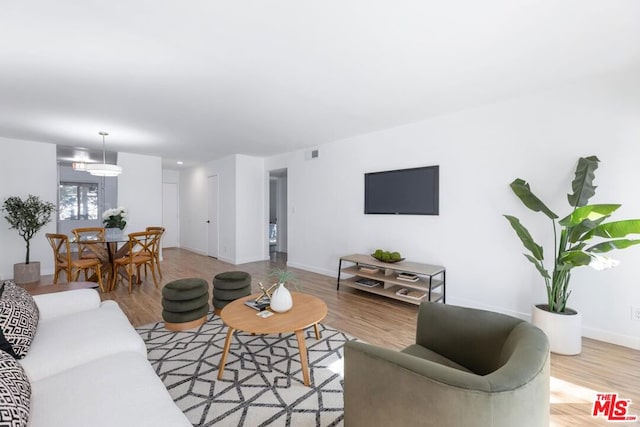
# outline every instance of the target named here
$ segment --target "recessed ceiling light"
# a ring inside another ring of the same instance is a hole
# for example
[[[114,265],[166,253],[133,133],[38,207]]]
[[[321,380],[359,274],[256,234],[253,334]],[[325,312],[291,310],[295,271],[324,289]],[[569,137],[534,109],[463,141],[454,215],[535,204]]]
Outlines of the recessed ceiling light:
[[[183,161],[177,161],[176,163],[179,165],[183,165]]]

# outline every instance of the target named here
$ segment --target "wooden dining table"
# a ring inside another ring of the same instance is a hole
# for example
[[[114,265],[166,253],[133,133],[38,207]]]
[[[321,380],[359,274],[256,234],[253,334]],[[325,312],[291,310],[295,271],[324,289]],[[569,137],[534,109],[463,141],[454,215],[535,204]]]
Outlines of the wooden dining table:
[[[101,260],[101,270],[108,272],[107,287],[107,291],[112,291],[115,287],[117,275],[114,262],[115,259],[125,256],[128,252],[129,246],[129,238],[127,234],[123,233],[105,236],[104,238],[94,235],[82,236],[81,238],[72,240],[71,242],[82,245]],[[98,280],[95,276],[88,280]]]

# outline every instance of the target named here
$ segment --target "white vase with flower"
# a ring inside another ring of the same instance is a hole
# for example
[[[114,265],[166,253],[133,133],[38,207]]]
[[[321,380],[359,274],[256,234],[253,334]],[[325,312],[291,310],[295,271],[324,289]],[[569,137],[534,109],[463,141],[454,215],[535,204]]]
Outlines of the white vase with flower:
[[[117,207],[119,208],[108,209],[103,213],[102,217],[105,228],[105,237],[108,239],[112,239],[121,235],[122,231],[126,227],[128,215],[126,208],[122,207]]]
[[[276,288],[271,296],[270,303],[270,307],[274,312],[283,313],[289,311],[293,305],[293,301],[291,293],[286,287],[286,283],[291,283],[295,285],[296,280],[293,272],[287,270],[275,269],[269,273],[269,277],[274,277],[278,283],[278,287]]]

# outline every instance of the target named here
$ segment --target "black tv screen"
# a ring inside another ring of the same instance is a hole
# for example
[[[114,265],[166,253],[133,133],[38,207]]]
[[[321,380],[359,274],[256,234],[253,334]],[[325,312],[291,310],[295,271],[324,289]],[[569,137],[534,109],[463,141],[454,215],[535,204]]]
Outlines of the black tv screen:
[[[429,166],[416,168],[369,173],[365,173],[365,214],[423,215],[439,215],[439,166]]]

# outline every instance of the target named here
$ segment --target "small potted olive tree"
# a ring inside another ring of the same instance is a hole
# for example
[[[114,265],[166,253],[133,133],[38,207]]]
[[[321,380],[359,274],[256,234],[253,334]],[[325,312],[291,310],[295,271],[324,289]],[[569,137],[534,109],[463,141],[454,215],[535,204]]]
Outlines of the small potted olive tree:
[[[18,197],[10,197],[5,200],[2,207],[2,211],[6,213],[5,218],[10,223],[10,229],[16,229],[21,237],[26,241],[26,255],[25,262],[14,264],[14,281],[17,283],[28,283],[35,282],[40,280],[40,262],[30,262],[30,241],[39,230],[51,221],[51,216],[56,209],[54,204],[49,202],[43,201],[37,196],[30,195],[25,199]]]

